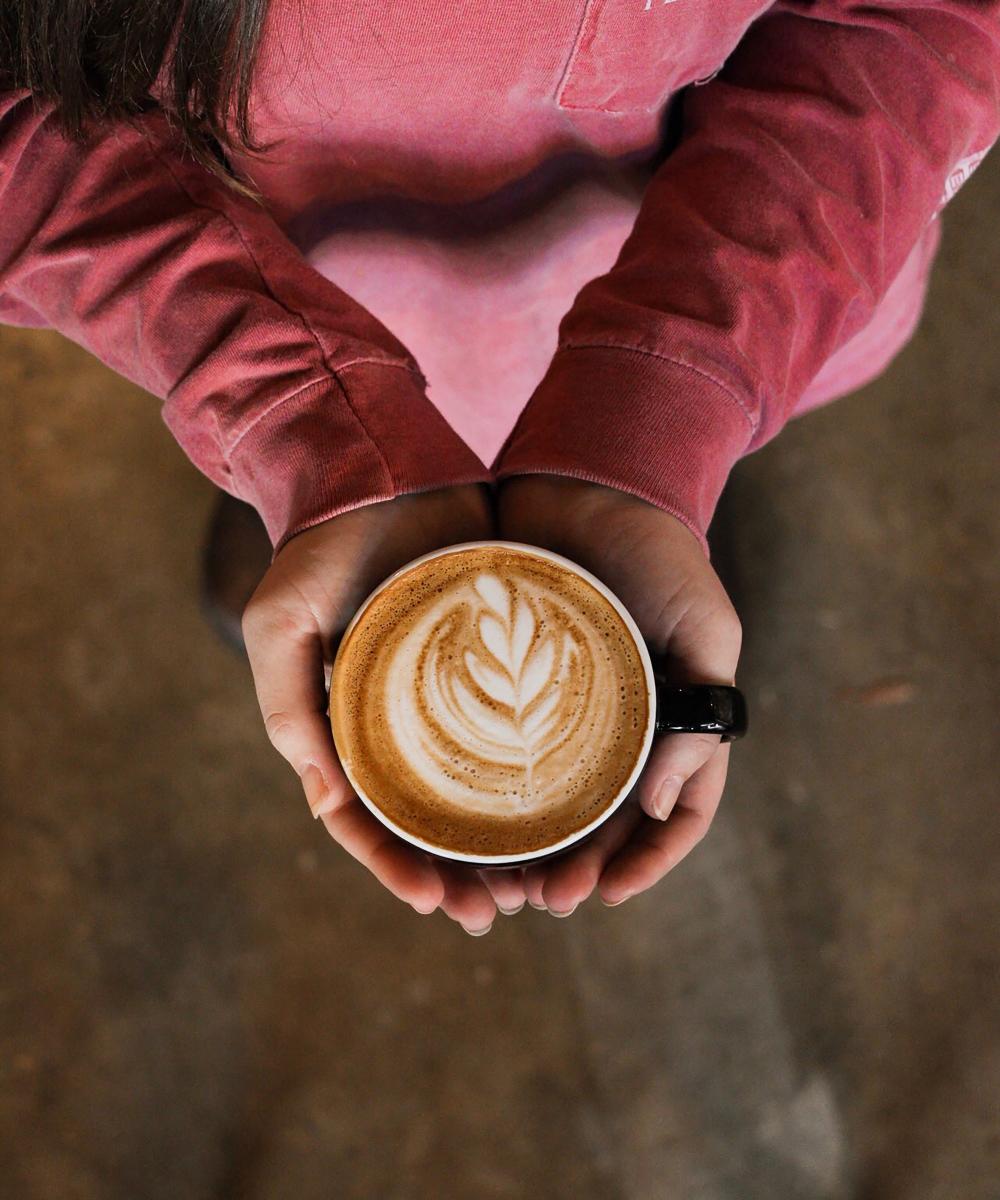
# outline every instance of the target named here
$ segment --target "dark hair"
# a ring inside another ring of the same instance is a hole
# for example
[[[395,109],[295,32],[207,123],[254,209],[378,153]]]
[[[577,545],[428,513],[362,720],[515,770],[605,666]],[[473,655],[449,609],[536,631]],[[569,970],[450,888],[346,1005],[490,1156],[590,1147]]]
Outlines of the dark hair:
[[[156,105],[149,91],[159,74],[176,29],[169,80],[165,80],[164,109],[193,157],[239,192],[256,197],[256,190],[236,177],[224,156],[225,147],[255,153],[267,148],[253,140],[248,110],[250,86],[269,0],[0,0],[0,88],[26,88],[37,98],[54,102],[58,121],[65,134],[78,142],[87,139],[93,122],[132,121]],[[233,117],[233,130],[227,129],[227,116]]]

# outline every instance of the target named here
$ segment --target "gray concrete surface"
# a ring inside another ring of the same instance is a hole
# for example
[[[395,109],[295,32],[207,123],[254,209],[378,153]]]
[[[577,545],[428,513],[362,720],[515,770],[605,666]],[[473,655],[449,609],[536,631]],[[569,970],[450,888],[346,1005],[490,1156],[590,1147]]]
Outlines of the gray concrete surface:
[[[247,669],[213,640],[196,607],[197,550],[213,491],[174,447],[150,399],[55,334],[0,329],[2,584],[0,775],[0,1194],[21,1200],[522,1200],[994,1200],[1000,1196],[997,805],[997,438],[1000,157],[991,157],[952,205],[927,315],[916,339],[882,381],[797,424],[735,471],[713,536],[747,627],[741,680],[753,707],[753,736],[737,748],[727,797],[711,837],[659,888],[613,911],[592,902],[564,922],[527,909],[473,941],[440,915],[420,919],[324,839],[260,729]]]

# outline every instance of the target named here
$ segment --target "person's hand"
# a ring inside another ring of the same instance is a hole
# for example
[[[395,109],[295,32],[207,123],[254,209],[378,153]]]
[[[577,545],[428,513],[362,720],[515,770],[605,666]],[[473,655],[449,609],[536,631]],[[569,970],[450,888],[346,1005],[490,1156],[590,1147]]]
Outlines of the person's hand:
[[[655,656],[662,660],[668,682],[733,684],[741,642],[741,628],[736,613],[696,537],[676,518],[615,489],[562,477],[535,475],[514,478],[502,484],[499,499],[500,537],[546,547],[582,565],[609,586],[629,610]],[[598,886],[603,903],[614,905],[654,885],[686,855],[706,833],[719,804],[727,773],[729,745],[721,745],[719,735],[673,734],[657,739],[634,794],[593,836],[561,857],[525,870],[525,886],[529,903],[566,916]]]
[[[486,490],[477,484],[405,496],[346,512],[298,534],[282,547],[249,602],[243,616],[243,631],[260,707],[269,739],[300,777],[309,805],[336,841],[376,876],[392,893],[425,914],[439,907],[470,931],[488,928],[496,913],[495,895],[509,909],[525,902],[519,871],[485,886],[478,870],[435,860],[383,827],[354,794],[338,761],[326,708],[325,668],[332,663],[333,643],[371,589],[405,562],[446,545],[493,536],[492,517]]]

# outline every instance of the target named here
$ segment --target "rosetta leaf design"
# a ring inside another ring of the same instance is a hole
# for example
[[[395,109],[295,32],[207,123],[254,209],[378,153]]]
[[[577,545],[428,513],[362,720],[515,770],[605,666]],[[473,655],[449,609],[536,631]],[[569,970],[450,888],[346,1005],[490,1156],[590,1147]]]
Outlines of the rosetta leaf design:
[[[554,715],[560,698],[557,690],[553,689],[535,708],[531,713],[524,718],[521,725],[522,731],[527,738],[534,740],[546,728],[549,721]]]
[[[470,675],[483,692],[496,702],[517,708],[517,696],[511,680],[477,657],[473,651],[466,650],[464,660]]]
[[[529,606],[524,600],[519,598],[515,611],[511,640],[511,656],[515,674],[519,674],[523,668],[525,658],[531,642],[535,624],[533,615]]]
[[[530,601],[514,592],[498,577],[485,573],[477,578],[473,586],[482,606],[473,622],[478,638],[463,652],[462,661],[473,684],[495,707],[487,708],[479,697],[475,698],[455,680],[455,695],[465,698],[463,717],[483,741],[496,744],[498,738],[523,761],[529,795],[534,793],[534,768],[553,743],[561,712],[560,684],[574,653],[569,636],[540,635],[538,617]]]
[[[555,648],[552,639],[544,639],[527,657],[515,686],[518,694],[518,712],[523,713],[536,698],[551,679],[555,657]]]
[[[481,639],[486,647],[500,663],[506,664],[508,652],[508,634],[505,625],[493,616],[484,612],[479,619],[479,631]]]
[[[484,574],[477,577],[474,585],[475,589],[485,604],[494,611],[505,625],[509,624],[510,614],[510,600],[509,595],[502,581],[495,576]]]

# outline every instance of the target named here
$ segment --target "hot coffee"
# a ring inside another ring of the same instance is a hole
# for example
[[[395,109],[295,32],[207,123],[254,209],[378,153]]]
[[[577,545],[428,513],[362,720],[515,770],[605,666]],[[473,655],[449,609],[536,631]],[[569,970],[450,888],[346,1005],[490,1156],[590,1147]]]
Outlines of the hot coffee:
[[[628,787],[652,733],[647,676],[635,637],[613,604],[584,577],[555,559],[514,545],[462,547],[418,563],[387,583],[360,613],[341,643],[332,674],[330,711],[337,751],[354,786],[399,828],[429,844],[460,855],[501,856],[531,853],[557,844],[594,822]]]

